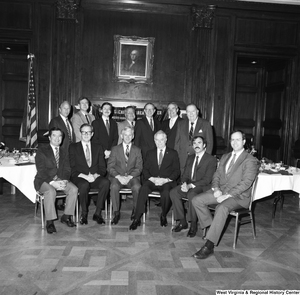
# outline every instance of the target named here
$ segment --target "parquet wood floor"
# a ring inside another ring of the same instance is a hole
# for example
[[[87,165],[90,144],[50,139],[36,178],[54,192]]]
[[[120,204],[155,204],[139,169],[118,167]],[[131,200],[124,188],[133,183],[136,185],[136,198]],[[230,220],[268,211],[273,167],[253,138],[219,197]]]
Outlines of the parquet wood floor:
[[[274,289],[278,290],[293,289],[300,289],[300,218],[299,199],[291,193],[287,194],[282,212],[277,212],[274,220],[271,219],[272,198],[265,199],[256,203],[254,212],[256,224],[257,238],[253,240],[250,223],[241,226],[236,250],[232,249],[234,224],[234,219],[230,220],[220,243],[215,249],[215,255],[205,260],[196,260],[190,256],[204,244],[200,230],[195,238],[186,238],[187,231],[172,234],[171,225],[165,228],[160,227],[159,222],[160,208],[153,205],[144,225],[133,231],[129,230],[132,199],[122,203],[121,220],[117,226],[106,225],[101,227],[91,220],[94,208],[92,204],[88,225],[70,229],[56,220],[57,234],[50,235],[41,229],[41,222],[39,218],[34,219],[34,204],[18,192],[16,196],[9,194],[9,187],[4,185],[4,193],[1,197],[0,218],[0,294],[10,295],[17,294],[32,295],[93,294],[110,295],[174,295],[215,294],[215,290],[262,289]]]

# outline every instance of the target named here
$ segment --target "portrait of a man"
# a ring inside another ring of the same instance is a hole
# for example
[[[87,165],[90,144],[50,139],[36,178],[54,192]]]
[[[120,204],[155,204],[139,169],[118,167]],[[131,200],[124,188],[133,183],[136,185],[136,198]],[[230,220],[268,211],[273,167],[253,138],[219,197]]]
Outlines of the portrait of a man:
[[[123,45],[121,51],[121,70],[120,74],[122,75],[137,76],[145,76],[146,64],[146,46],[139,46]]]

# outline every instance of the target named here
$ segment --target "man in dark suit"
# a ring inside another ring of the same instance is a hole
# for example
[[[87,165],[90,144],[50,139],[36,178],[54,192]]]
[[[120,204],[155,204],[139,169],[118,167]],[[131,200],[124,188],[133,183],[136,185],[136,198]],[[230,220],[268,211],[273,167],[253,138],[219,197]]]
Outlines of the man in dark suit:
[[[192,146],[192,138],[195,136],[200,135],[204,137],[207,143],[206,152],[211,154],[213,149],[213,135],[212,128],[210,124],[207,120],[198,117],[199,111],[194,104],[190,104],[186,107],[187,119],[184,120],[178,123],[178,127],[176,135],[175,144],[175,149],[178,153],[180,160],[180,165],[182,174],[188,155],[194,154],[194,150]]]
[[[135,107],[133,106],[127,106],[124,111],[125,119],[124,121],[118,122],[118,136],[119,134],[118,144],[122,143],[123,141],[121,135],[121,131],[126,127],[130,127],[134,128],[135,126],[135,116],[136,118],[135,111]]]
[[[59,128],[63,131],[64,135],[63,140],[61,146],[67,151],[69,147],[70,143],[75,142],[75,135],[73,127],[68,118],[69,114],[70,114],[71,106],[68,101],[63,101],[65,102],[62,102],[59,108],[59,116],[56,117],[51,120],[49,124],[49,130],[55,127]]]
[[[99,224],[106,224],[102,217],[101,212],[108,194],[110,184],[108,179],[104,177],[106,174],[106,164],[104,158],[104,153],[101,145],[90,142],[93,135],[93,127],[88,124],[84,124],[80,127],[81,137],[81,141],[76,143],[71,144],[69,148],[71,168],[72,171],[71,178],[78,188],[79,192],[79,198],[82,211],[80,222],[82,224],[88,224],[88,194],[91,188],[98,189],[98,194],[96,202],[96,210],[93,219]]]
[[[41,146],[38,150],[35,159],[37,171],[34,182],[34,188],[44,194],[44,203],[46,223],[46,229],[49,234],[56,232],[56,229],[53,222],[57,217],[55,206],[56,195],[56,191],[63,191],[66,195],[66,204],[63,216],[61,218],[61,222],[70,227],[74,227],[76,226],[70,217],[74,214],[78,191],[77,187],[69,181],[71,172],[68,151],[60,147],[62,141],[63,133],[59,128],[55,127],[49,130],[49,139],[50,143],[45,146]]]
[[[153,117],[156,110],[155,106],[151,103],[147,103],[144,108],[144,111],[145,115],[142,119],[138,120],[137,120],[135,128],[135,137],[134,144],[140,148],[141,148],[144,161],[145,161],[145,157],[148,151],[151,149],[155,148],[154,135],[161,127],[161,125],[159,121]]]
[[[206,145],[205,139],[201,136],[195,136],[193,139],[193,147],[195,154],[188,156],[181,180],[182,184],[172,189],[170,193],[170,197],[172,201],[175,220],[179,220],[179,223],[172,230],[179,233],[182,229],[187,229],[188,225],[186,220],[184,206],[181,198],[185,197],[189,199],[188,215],[191,225],[187,236],[192,238],[196,235],[197,229],[197,216],[191,202],[194,197],[200,193],[210,188],[210,184],[217,165],[217,159],[205,151]]]
[[[92,139],[93,143],[99,144],[103,147],[105,156],[105,159],[108,159],[111,152],[111,148],[116,145],[117,145],[118,139],[118,129],[116,121],[111,118],[110,116],[112,112],[112,108],[113,108],[111,104],[107,102],[106,102],[101,105],[102,116],[94,121],[93,121],[92,125],[94,129],[94,135]]]
[[[178,155],[176,151],[167,147],[166,148],[167,137],[165,133],[160,129],[154,136],[156,147],[148,152],[145,158],[143,172],[144,182],[139,193],[134,220],[130,226],[130,230],[134,230],[141,224],[140,219],[145,210],[145,205],[148,198],[148,194],[155,190],[159,191],[161,195],[161,204],[162,212],[160,218],[160,222],[163,227],[167,226],[167,220],[166,216],[172,206],[169,194],[171,189],[176,186],[176,181],[180,175],[180,169]]]
[[[114,217],[111,223],[116,225],[120,219],[120,201],[119,190],[124,187],[132,189],[133,201],[133,206],[132,217],[134,214],[135,210],[138,196],[141,185],[140,182],[140,176],[142,171],[143,165],[142,157],[140,148],[139,148],[132,144],[132,141],[134,137],[134,131],[132,127],[125,127],[121,133],[122,143],[112,148],[112,151],[108,161],[108,166],[107,170],[109,174],[109,178],[111,182],[110,190],[110,194],[114,212]]]
[[[80,129],[81,125],[85,123],[87,124],[91,124],[95,119],[94,115],[89,113],[90,107],[91,107],[91,103],[88,98],[84,97],[80,97],[82,98],[79,98],[78,102],[80,109],[79,111],[74,114],[73,115],[71,119],[74,130],[76,136],[76,140],[73,142],[77,142],[81,141],[81,136]]]
[[[179,109],[177,104],[173,102],[172,102],[167,107],[169,119],[163,121],[161,127],[163,131],[167,134],[167,147],[174,149],[177,130],[178,122],[182,120],[183,119],[178,116]]]
[[[193,256],[198,259],[204,259],[214,253],[214,246],[218,243],[227,218],[231,211],[242,208],[248,208],[250,202],[251,188],[257,175],[259,166],[257,159],[244,150],[244,145],[246,142],[245,134],[241,131],[232,131],[230,140],[233,151],[222,156],[218,167],[213,177],[211,189],[193,198],[192,202],[200,222],[201,228],[209,228],[206,237],[206,244]],[[213,204],[218,204],[213,219],[210,211],[207,206]]]

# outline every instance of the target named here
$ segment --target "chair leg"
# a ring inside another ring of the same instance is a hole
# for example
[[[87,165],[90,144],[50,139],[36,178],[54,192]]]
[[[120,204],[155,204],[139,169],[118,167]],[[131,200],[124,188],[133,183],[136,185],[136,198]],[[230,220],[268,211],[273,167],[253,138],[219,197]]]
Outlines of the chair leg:
[[[113,205],[111,200],[110,203],[110,210],[109,208],[110,216],[110,220],[112,220],[112,219]]]
[[[249,212],[250,216],[251,224],[252,226],[253,238],[256,239],[256,233],[254,221],[252,212]]]
[[[108,207],[107,204],[107,198],[105,201],[105,218],[106,220],[108,216],[107,207]]]
[[[77,224],[79,220],[79,206],[78,202],[79,204],[78,199],[77,197],[76,204],[76,215],[74,219]]]
[[[143,216],[143,223],[145,223],[146,219],[146,213],[144,213]]]
[[[202,239],[205,239],[207,232],[207,227],[203,229],[203,232]]]
[[[43,197],[40,197],[41,212],[42,227],[43,230],[45,228],[44,213],[44,202]]]
[[[35,205],[35,215],[33,216],[37,217],[38,208],[39,204],[39,202],[40,201],[36,200]]]
[[[237,212],[235,223],[234,239],[233,244],[233,249],[235,249],[237,241],[238,226],[239,224],[239,215]]]
[[[171,220],[171,224],[174,225],[175,223],[174,216],[174,212],[172,208]]]

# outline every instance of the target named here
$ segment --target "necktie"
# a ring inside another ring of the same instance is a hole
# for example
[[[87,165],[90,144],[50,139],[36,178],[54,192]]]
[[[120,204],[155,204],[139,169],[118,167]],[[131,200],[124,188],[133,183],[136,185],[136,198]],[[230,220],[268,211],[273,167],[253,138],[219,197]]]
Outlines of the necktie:
[[[160,168],[162,163],[163,155],[163,150],[160,150],[159,156],[159,160],[158,165],[160,170]]]
[[[127,163],[129,156],[129,145],[126,145],[125,155],[126,161]]]
[[[131,124],[133,128],[134,126],[134,122],[132,120]]]
[[[236,156],[235,152],[234,154],[231,161],[229,165],[226,173],[228,174],[233,166],[235,162]]]
[[[196,156],[196,158],[194,168],[192,174],[192,180],[195,181],[196,179],[196,174],[198,162],[199,156]]]
[[[66,124],[68,136],[70,143],[72,142],[72,135],[69,123],[68,119],[66,119]]]
[[[154,129],[153,120],[153,119],[151,117],[150,122],[150,126],[153,132]]]
[[[55,152],[56,150],[55,155],[55,159],[57,167],[58,169],[59,165],[59,148],[57,147],[55,147]]]
[[[87,115],[85,115],[85,117],[88,125],[89,124],[90,124],[89,120]]]
[[[194,131],[194,126],[193,128],[194,122],[191,122],[191,127],[189,133],[189,140],[192,140]]]
[[[88,144],[86,146],[86,153],[85,157],[86,155],[86,160],[89,167],[91,166],[90,152]]]
[[[110,127],[110,125],[108,119],[106,119],[106,127],[108,135],[109,135]]]

